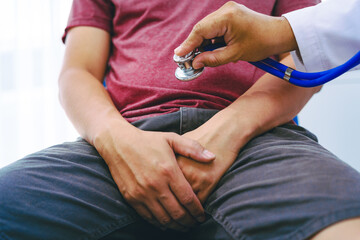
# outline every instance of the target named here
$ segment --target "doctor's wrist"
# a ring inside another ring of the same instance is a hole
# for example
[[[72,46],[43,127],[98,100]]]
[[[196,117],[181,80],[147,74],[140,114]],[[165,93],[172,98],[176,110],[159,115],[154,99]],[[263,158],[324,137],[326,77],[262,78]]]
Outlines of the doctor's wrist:
[[[290,24],[286,18],[282,16],[283,17],[278,17],[274,18],[272,33],[273,31],[273,36],[274,44],[273,42],[274,55],[280,54],[288,52],[295,50],[298,50],[298,47],[295,36],[293,32]]]

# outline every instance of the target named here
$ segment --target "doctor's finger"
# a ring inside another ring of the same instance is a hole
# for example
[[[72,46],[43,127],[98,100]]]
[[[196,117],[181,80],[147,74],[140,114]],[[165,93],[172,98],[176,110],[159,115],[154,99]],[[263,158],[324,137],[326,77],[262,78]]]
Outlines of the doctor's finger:
[[[213,51],[204,52],[198,55],[194,60],[192,64],[192,65],[196,70],[205,66],[214,67],[226,64],[232,62],[236,62],[238,59],[238,53],[239,51],[234,44],[230,46],[228,46],[217,49]]]
[[[179,47],[174,50],[175,54],[179,56],[183,56],[194,50],[196,48],[202,45],[203,41],[214,38],[223,36],[226,32],[225,27],[222,27],[222,21],[218,19],[214,19],[216,17],[211,14],[196,24],[187,38]]]

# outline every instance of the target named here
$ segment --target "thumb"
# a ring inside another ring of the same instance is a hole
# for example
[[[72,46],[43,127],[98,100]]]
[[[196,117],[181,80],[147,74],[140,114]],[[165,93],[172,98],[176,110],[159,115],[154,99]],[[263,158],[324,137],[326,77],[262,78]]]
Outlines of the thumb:
[[[179,56],[184,56],[192,51],[201,45],[204,39],[199,32],[193,30],[189,35],[185,41],[178,47],[174,50],[174,53]]]
[[[238,50],[235,49],[234,46],[227,46],[215,50],[213,51],[204,52],[198,55],[193,61],[192,65],[196,70],[205,66],[214,67],[226,64],[230,62],[234,62],[239,59],[236,58]]]
[[[211,14],[210,14],[195,25],[187,38],[181,45],[174,50],[174,53],[179,56],[184,56],[198,47],[202,45],[203,41],[211,39],[225,35],[224,34],[224,27],[218,23],[218,19]]]
[[[215,159],[216,155],[204,148],[201,144],[194,140],[175,134],[170,136],[169,136],[168,140],[174,151],[175,152],[181,155],[192,159],[199,162],[203,162],[206,163],[211,162]]]

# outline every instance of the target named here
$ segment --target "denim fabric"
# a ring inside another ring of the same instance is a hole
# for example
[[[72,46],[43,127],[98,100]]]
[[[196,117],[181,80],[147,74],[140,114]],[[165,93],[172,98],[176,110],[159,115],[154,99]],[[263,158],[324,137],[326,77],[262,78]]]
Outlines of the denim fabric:
[[[83,140],[60,144],[30,155],[0,170],[0,240],[13,239],[17,240],[30,239],[193,239],[306,239],[327,226],[344,219],[360,216],[360,174],[318,144],[315,136],[303,128],[292,124],[285,124],[253,139],[242,149],[234,163],[222,178],[204,205],[208,218],[206,222],[185,233],[159,230],[143,221],[122,197],[115,184],[104,161],[93,147]],[[134,125],[144,130],[161,131],[171,131],[182,134],[199,126],[210,118],[217,111],[201,109],[183,108],[178,112],[137,121]]]

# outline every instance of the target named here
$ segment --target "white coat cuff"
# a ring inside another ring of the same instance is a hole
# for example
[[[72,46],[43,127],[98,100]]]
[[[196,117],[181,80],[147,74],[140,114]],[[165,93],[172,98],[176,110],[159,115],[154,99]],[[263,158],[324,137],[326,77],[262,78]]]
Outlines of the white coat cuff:
[[[296,68],[300,71],[312,72],[317,71],[321,71],[326,69],[324,63],[320,60],[324,58],[322,58],[320,48],[319,40],[315,30],[312,24],[313,19],[312,18],[315,7],[310,7],[301,9],[282,15],[287,19],[290,24],[296,39],[299,48],[299,52],[297,51],[292,52],[292,56],[294,60]]]

